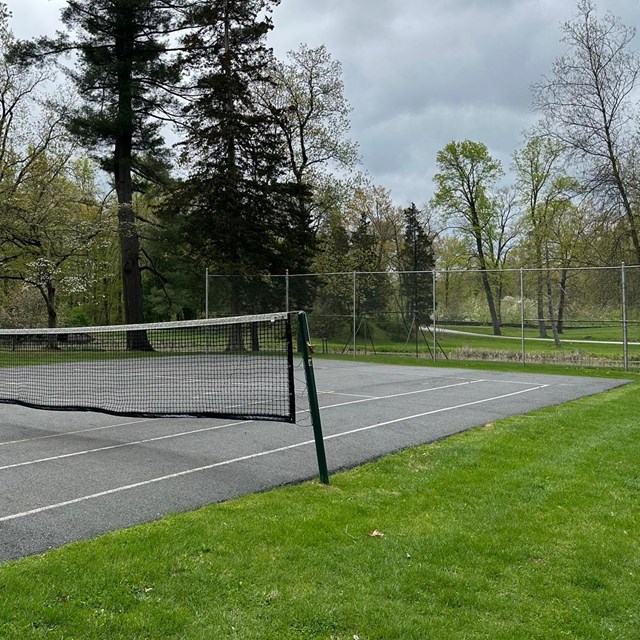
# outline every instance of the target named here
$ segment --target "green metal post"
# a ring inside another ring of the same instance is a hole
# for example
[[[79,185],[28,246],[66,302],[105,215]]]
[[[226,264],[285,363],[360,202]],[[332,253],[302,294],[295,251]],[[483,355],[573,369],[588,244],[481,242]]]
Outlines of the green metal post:
[[[325,484],[329,484],[329,475],[328,471],[322,430],[320,413],[317,396],[317,391],[313,366],[311,345],[307,318],[305,312],[299,312],[298,316],[301,338],[302,355],[307,385],[309,408],[313,427],[318,466],[321,482]]]

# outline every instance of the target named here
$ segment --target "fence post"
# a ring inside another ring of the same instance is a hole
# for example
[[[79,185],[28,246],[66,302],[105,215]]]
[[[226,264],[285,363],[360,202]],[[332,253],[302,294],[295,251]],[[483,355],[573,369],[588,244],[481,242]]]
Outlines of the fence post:
[[[208,319],[209,305],[209,271],[207,266],[205,269],[205,319]]]
[[[526,366],[526,356],[525,333],[525,309],[524,288],[524,284],[523,269],[521,266],[520,271],[520,304],[521,326],[521,354],[522,362],[523,366]]]
[[[438,345],[436,336],[437,332],[436,319],[436,271],[435,268],[432,272],[432,313],[433,335],[433,361],[435,362],[437,358],[437,345]]]
[[[357,356],[356,345],[357,321],[356,312],[357,297],[356,288],[356,270],[353,273],[353,307],[352,312],[353,316],[352,321],[353,343],[353,355],[354,359]]]
[[[623,333],[623,354],[624,372],[628,371],[628,334],[627,311],[626,288],[626,284],[625,263],[623,262],[621,266],[621,276],[622,298],[622,311]]]
[[[289,270],[288,267],[285,271],[285,298],[286,312],[289,313],[289,305],[290,307],[289,298],[290,291],[289,288]]]

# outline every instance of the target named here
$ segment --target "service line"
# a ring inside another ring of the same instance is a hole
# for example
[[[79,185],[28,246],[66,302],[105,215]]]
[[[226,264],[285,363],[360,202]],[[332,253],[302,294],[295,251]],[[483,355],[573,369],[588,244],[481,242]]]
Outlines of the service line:
[[[229,423],[175,433],[163,436],[124,443],[73,453],[33,460],[33,461],[4,466],[0,466],[0,470],[64,458],[131,445],[136,445],[166,439],[222,429],[248,423],[253,421],[236,421]],[[89,428],[14,440],[0,443],[0,447],[54,438],[61,438],[141,423],[160,420],[156,418],[149,418]],[[376,400],[381,400],[434,391],[483,381],[474,379],[474,381],[458,383],[408,392],[379,396],[369,396],[356,400],[322,406],[321,410],[329,409]],[[295,412],[299,415],[308,414],[308,409]]]

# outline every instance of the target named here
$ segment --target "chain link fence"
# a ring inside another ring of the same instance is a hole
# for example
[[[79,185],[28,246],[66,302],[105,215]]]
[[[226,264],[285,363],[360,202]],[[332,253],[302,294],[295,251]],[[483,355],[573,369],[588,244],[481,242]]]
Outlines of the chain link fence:
[[[352,272],[278,275],[270,276],[225,276],[206,273],[205,317],[305,309],[317,351],[338,354],[396,354],[436,360],[484,360],[555,363],[633,369],[640,369],[640,266],[617,267],[540,269],[509,269],[497,271],[445,270],[422,272]]]

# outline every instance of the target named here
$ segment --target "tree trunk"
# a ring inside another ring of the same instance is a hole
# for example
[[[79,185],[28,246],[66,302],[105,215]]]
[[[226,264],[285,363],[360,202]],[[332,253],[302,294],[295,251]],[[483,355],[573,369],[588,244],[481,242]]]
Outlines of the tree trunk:
[[[536,292],[537,310],[537,320],[539,333],[539,337],[543,338],[547,338],[547,333],[545,320],[544,301],[544,289],[545,275],[542,269],[542,255],[540,247],[536,246],[536,266],[539,270],[537,272]]]
[[[57,328],[56,290],[54,284],[50,279],[46,286],[46,293],[45,297],[48,317],[48,328]]]
[[[139,262],[140,248],[137,227],[132,205],[133,193],[131,170],[133,143],[134,122],[132,86],[132,51],[135,44],[132,25],[123,22],[121,31],[117,34],[115,51],[116,57],[121,63],[118,70],[118,111],[117,118],[119,126],[115,141],[114,158],[114,173],[118,205],[118,217],[125,324],[138,324],[144,321],[142,280]],[[127,350],[152,350],[145,331],[132,331],[127,333]]]
[[[557,321],[556,325],[558,334],[562,334],[563,332],[564,315],[566,300],[566,285],[568,274],[568,270],[565,266],[561,271],[560,290],[559,294],[558,311]]]
[[[493,334],[497,336],[501,336],[501,331],[500,320],[496,308],[493,293],[486,268],[481,267],[481,278],[486,297],[492,324]]]
[[[547,271],[546,283],[547,295],[548,310],[551,328],[553,333],[554,340],[556,347],[560,348],[562,346],[559,337],[556,323],[554,320],[554,312],[552,290],[551,273]]]
[[[501,335],[500,319],[497,311],[486,265],[482,243],[482,239],[479,233],[475,234],[477,252],[481,273],[481,279],[487,302],[491,320],[494,335],[499,336]]]

